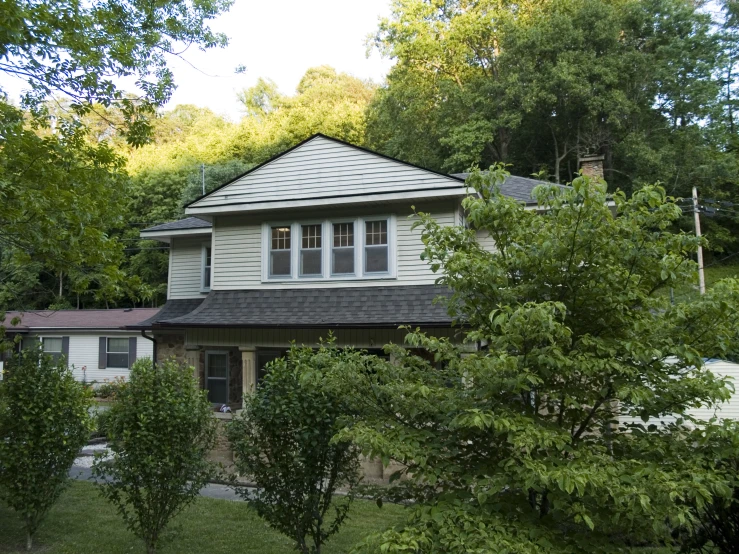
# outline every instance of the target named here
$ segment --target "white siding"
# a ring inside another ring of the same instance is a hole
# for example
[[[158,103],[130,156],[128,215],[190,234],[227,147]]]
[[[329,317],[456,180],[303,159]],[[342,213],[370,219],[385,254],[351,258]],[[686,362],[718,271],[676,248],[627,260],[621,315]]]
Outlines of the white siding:
[[[688,410],[687,413],[692,416],[701,420],[707,421],[715,416],[720,420],[726,419],[739,420],[739,364],[721,360],[710,360],[706,362],[706,368],[719,377],[729,377],[734,388],[735,389],[730,399],[717,407],[711,408],[706,407]],[[661,421],[667,423],[676,421],[676,416],[665,416],[659,420],[653,419],[645,423],[640,418],[622,417],[620,419],[621,423],[657,424]]]
[[[491,236],[489,235],[488,231],[477,231],[477,242],[486,250],[490,252],[495,252],[495,242]]]
[[[202,246],[210,242],[210,236],[206,237],[180,237],[171,239],[170,254],[168,293],[168,298],[174,299],[193,298],[203,297],[201,290]]]
[[[353,287],[422,284],[433,284],[438,276],[432,272],[428,263],[420,258],[423,248],[420,229],[411,230],[414,221],[408,218],[412,212],[410,205],[401,210],[391,210],[387,207],[361,210],[337,210],[330,212],[312,212],[300,214],[280,215],[276,218],[265,216],[229,216],[216,218],[214,223],[213,252],[213,279],[212,290],[227,290],[257,288],[298,288]],[[294,280],[278,283],[262,282],[262,223],[273,221],[296,221],[334,216],[338,218],[381,214],[390,215],[391,211],[395,211],[397,236],[396,245],[397,279],[378,279],[322,281],[308,281]],[[453,225],[455,220],[455,204],[451,201],[445,204],[436,204],[418,207],[419,211],[429,212],[443,225]]]
[[[322,137],[316,137],[304,144],[193,204],[191,208],[200,208],[227,203],[233,204],[322,198],[340,195],[395,192],[465,186],[459,180],[405,164]]]
[[[196,329],[186,329],[186,344],[205,346],[229,347],[238,346],[288,348],[294,340],[298,345],[315,346],[320,342],[320,338],[327,338],[329,331],[316,329],[292,329],[288,328],[272,329]],[[407,332],[403,330],[391,329],[338,329],[333,332],[339,346],[351,346],[359,348],[381,348],[387,343],[403,344]],[[438,337],[455,337],[460,333],[460,329],[450,328],[429,328],[424,330],[430,335]]]
[[[94,381],[101,382],[119,377],[129,378],[129,369],[114,368],[98,369],[99,355],[99,337],[127,338],[132,337],[137,337],[137,359],[144,358],[153,358],[153,346],[151,341],[136,334],[130,334],[118,332],[114,332],[91,334],[74,334],[64,331],[56,333],[39,334],[38,337],[49,336],[57,337],[62,336],[69,336],[69,353],[68,362],[77,380],[82,381],[84,377],[88,383]],[[82,371],[83,366],[87,371]]]

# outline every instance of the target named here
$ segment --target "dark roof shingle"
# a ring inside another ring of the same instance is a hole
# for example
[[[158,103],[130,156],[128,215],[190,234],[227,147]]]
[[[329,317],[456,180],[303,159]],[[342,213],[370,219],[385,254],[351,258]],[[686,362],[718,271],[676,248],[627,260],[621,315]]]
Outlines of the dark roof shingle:
[[[170,231],[177,230],[208,229],[212,227],[212,223],[197,217],[189,217],[180,220],[169,222],[144,229],[140,232]]]
[[[566,189],[566,186],[539,180],[531,178],[509,175],[500,187],[501,193],[505,196],[530,204],[536,203],[532,197],[533,190],[536,186],[543,185],[558,186]],[[466,179],[469,175],[469,173],[454,174],[455,177]]]
[[[434,301],[438,296],[450,294],[447,288],[431,285],[386,286],[308,289],[279,289],[212,291],[198,308],[185,316],[174,318],[159,318],[157,326],[220,327],[394,327],[405,324],[414,325],[447,326],[453,323],[443,303]]]
[[[137,308],[135,309],[76,310],[61,310],[55,311],[51,310],[20,312],[7,312],[4,320],[0,325],[4,325],[8,331],[25,331],[37,329],[117,329],[129,325],[133,325],[146,319],[155,317],[160,308]],[[20,325],[14,326],[10,323],[16,316],[21,319]]]
[[[188,314],[199,307],[203,303],[204,298],[198,298],[194,299],[169,299],[165,304],[157,313],[152,315],[150,318],[131,325],[125,326],[130,329],[151,329],[154,324],[164,320],[174,319]]]

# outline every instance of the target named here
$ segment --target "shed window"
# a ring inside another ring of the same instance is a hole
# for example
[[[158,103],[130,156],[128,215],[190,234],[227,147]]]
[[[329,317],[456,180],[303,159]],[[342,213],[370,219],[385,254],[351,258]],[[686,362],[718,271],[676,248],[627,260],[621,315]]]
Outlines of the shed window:
[[[270,277],[291,277],[291,228],[288,226],[277,226],[271,228],[270,261]]]
[[[332,275],[341,275],[354,274],[354,222],[346,223],[333,223],[333,230],[332,267]]]
[[[387,220],[380,220],[376,221],[365,221],[365,273],[384,273],[388,272],[388,232]]]
[[[313,224],[311,225],[301,225],[300,272],[300,276],[322,276],[322,224]]]
[[[107,338],[106,367],[113,368],[129,368],[129,338]]]
[[[62,338],[58,337],[42,337],[43,352],[46,354],[51,355],[55,362],[62,357],[63,353]]]

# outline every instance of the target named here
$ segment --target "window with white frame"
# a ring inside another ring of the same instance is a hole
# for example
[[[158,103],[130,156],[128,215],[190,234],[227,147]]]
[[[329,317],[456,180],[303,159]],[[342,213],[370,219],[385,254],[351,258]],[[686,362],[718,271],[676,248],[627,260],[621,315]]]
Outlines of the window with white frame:
[[[375,216],[340,219],[328,219],[321,222],[305,221],[286,224],[263,224],[263,279],[268,280],[329,280],[382,279],[393,278],[396,270],[395,255],[395,220],[393,216]]]
[[[364,259],[364,273],[387,273],[389,268],[388,230],[387,223],[387,219],[380,220],[366,221],[365,226]]]
[[[106,361],[106,367],[111,368],[129,368],[129,338],[107,338]]]
[[[346,222],[344,223],[333,223],[333,242],[331,258],[332,258],[332,275],[355,275],[354,263],[355,259],[354,248],[354,222]]]
[[[43,352],[48,355],[52,356],[55,362],[63,355],[63,339],[60,337],[43,337],[42,340]]]
[[[269,269],[269,277],[275,277],[290,278],[292,274],[291,267],[291,226],[271,226]]]
[[[316,276],[323,276],[322,265],[322,224],[312,224],[310,225],[301,225],[300,269],[300,277]]]
[[[211,246],[203,246],[203,250],[202,271],[202,287],[201,287],[203,291],[209,291],[211,284],[211,275],[212,259]]]

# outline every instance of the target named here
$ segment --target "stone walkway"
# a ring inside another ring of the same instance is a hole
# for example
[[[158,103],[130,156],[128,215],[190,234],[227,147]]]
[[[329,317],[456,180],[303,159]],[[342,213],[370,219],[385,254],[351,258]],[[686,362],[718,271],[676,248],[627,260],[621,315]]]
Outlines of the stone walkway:
[[[205,497],[223,500],[238,501],[243,501],[244,499],[236,493],[232,487],[226,485],[214,483],[210,483],[200,491],[200,495]],[[90,468],[78,466],[73,466],[69,473],[70,477],[78,480],[95,481]]]

